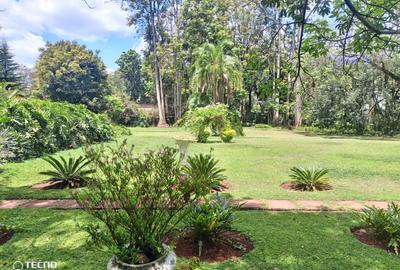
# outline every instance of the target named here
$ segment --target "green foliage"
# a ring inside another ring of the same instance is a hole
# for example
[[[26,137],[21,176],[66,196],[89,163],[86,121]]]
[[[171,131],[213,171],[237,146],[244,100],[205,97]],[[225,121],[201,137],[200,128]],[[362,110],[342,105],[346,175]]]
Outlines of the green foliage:
[[[86,228],[96,246],[106,246],[122,261],[128,263],[143,263],[155,260],[163,254],[164,250],[162,244],[164,239],[188,214],[192,206],[196,204],[208,194],[215,183],[213,176],[217,173],[213,166],[200,168],[182,164],[179,158],[179,151],[169,147],[162,147],[157,151],[150,151],[138,156],[133,152],[133,147],[128,147],[125,141],[117,148],[106,148],[102,146],[95,148],[88,148],[86,154],[92,165],[97,171],[96,177],[92,177],[88,182],[87,189],[79,191],[73,195],[86,211],[102,222],[98,224],[94,223]],[[215,164],[215,161],[205,163],[205,165]],[[114,210],[115,205],[120,207],[119,211]],[[99,210],[99,205],[104,206]]]
[[[15,159],[19,160],[34,157],[64,149],[71,148],[75,148],[85,143],[91,143],[109,140],[112,138],[112,129],[110,124],[103,116],[95,114],[82,105],[76,105],[60,102],[53,102],[48,100],[29,99],[12,102],[8,102],[1,110],[5,112],[0,119],[0,128],[7,128],[11,137],[15,142]]]
[[[119,70],[121,73],[124,80],[127,92],[135,101],[144,99],[143,94],[144,89],[141,72],[141,64],[142,66],[140,55],[136,51],[132,50],[128,50],[127,52],[123,52],[116,62],[119,66]]]
[[[57,101],[67,101],[74,104],[82,103],[88,105],[90,109],[97,112],[103,110],[101,99],[108,93],[106,67],[97,54],[85,48],[85,46],[69,41],[60,41],[53,44],[49,43],[46,46],[41,52],[35,67],[35,89],[45,96]]]
[[[218,239],[220,232],[231,229],[236,208],[231,206],[229,201],[217,195],[216,198],[208,199],[203,203],[195,205],[185,221],[185,228],[192,233],[199,245],[199,252],[198,256],[201,257],[202,247],[211,241],[217,241],[223,239]]]
[[[0,45],[0,82],[17,83],[21,80],[17,73],[18,69],[18,64],[14,61],[13,56],[7,43],[4,39]]]
[[[184,118],[185,127],[189,129],[196,137],[198,142],[206,142],[209,135],[209,131],[212,130],[215,135],[219,135],[223,129],[231,127],[231,123],[229,119],[229,115],[228,106],[221,104],[216,105],[209,105],[205,107],[201,107],[193,109],[187,112]]]
[[[227,143],[231,142],[235,135],[236,135],[236,131],[233,129],[227,128],[229,129],[224,129],[220,134],[220,136],[223,142]]]
[[[295,180],[293,182],[296,187],[297,188],[304,191],[312,191],[328,189],[329,187],[329,179],[324,176],[328,173],[328,169],[323,169],[317,168],[307,169],[300,167],[292,167],[290,177]]]
[[[243,78],[241,70],[241,64],[238,58],[234,55],[228,55],[224,49],[230,44],[228,41],[220,41],[217,45],[206,43],[201,46],[194,51],[193,70],[191,81],[191,89],[193,93],[200,93],[209,96],[214,103],[219,103],[232,104],[235,92],[241,90],[243,85]]]
[[[115,123],[127,126],[134,126],[147,127],[151,125],[151,119],[150,115],[138,107],[138,105],[127,96],[108,95],[110,96],[106,96],[107,103],[106,107],[107,107],[106,113],[114,123]]]
[[[84,186],[86,181],[95,170],[91,169],[86,169],[90,162],[91,161],[82,156],[76,157],[69,157],[68,161],[61,155],[59,160],[51,156],[42,158],[53,167],[53,170],[50,170],[39,173],[43,175],[49,176],[56,180],[61,180],[67,183],[70,188],[80,187]]]
[[[254,126],[255,128],[259,128],[268,129],[273,127],[269,124],[255,124]]]
[[[377,235],[383,239],[388,241],[388,247],[393,248],[397,255],[399,254],[400,240],[400,205],[393,202],[389,205],[387,210],[375,207],[369,207],[363,210],[363,212],[360,216],[361,221],[367,226],[374,230]]]
[[[196,155],[188,157],[184,169],[186,175],[189,175],[193,178],[192,183],[192,188],[207,194],[207,187],[215,187],[219,185],[222,180],[227,178],[222,174],[225,170],[218,167],[218,161],[210,154],[196,154]]]

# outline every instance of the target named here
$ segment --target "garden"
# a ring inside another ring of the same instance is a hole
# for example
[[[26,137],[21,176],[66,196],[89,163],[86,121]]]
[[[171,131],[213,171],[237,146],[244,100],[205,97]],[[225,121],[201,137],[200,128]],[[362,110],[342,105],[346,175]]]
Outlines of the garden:
[[[356,269],[391,270],[400,268],[400,103],[399,48],[398,3],[375,1],[253,1],[247,0],[125,1],[105,2],[76,0],[73,11],[78,4],[87,12],[108,17],[101,10],[102,4],[124,12],[128,20],[128,26],[138,31],[146,45],[139,53],[132,49],[122,52],[115,60],[116,70],[109,70],[109,55],[105,57],[86,40],[50,39],[41,47],[31,69],[20,64],[14,41],[5,39],[0,43],[0,269],[215,270],[241,270]],[[11,1],[0,12],[11,19],[13,10],[25,1]],[[4,32],[13,26],[0,20]]]

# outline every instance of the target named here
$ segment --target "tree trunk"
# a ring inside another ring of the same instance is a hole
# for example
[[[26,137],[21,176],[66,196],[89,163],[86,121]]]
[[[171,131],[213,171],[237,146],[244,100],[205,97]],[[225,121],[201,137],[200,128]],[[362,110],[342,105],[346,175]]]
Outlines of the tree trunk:
[[[301,127],[302,123],[302,116],[303,102],[301,94],[299,90],[300,90],[299,80],[297,80],[295,84],[296,101],[295,110],[295,128],[297,128]]]
[[[168,127],[168,125],[166,121],[166,117],[164,97],[163,91],[161,71],[160,64],[157,53],[157,42],[155,24],[155,17],[154,19],[155,13],[155,9],[153,6],[154,3],[150,3],[151,11],[151,23],[152,39],[153,47],[152,49],[153,55],[155,78],[155,82],[157,102],[159,114],[159,121],[157,126],[160,127]]]

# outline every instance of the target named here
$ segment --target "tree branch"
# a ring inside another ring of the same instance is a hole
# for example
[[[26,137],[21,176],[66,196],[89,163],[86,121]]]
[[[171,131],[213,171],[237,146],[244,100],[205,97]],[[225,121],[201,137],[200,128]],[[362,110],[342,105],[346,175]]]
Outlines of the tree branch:
[[[377,26],[373,24],[365,17],[359,12],[350,0],[344,0],[344,1],[346,5],[358,20],[366,27],[371,31],[377,34],[386,34],[391,35],[396,34],[400,34],[400,30],[388,29],[381,29],[377,27]]]

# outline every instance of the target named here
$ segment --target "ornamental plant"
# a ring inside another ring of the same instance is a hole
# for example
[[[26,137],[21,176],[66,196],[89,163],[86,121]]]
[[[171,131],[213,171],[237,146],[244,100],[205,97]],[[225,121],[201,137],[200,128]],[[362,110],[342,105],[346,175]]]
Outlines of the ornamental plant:
[[[192,210],[185,221],[185,228],[191,233],[192,233],[198,244],[199,250],[199,257],[201,257],[202,249],[203,246],[210,242],[221,240],[219,239],[219,235],[222,231],[231,229],[235,211],[238,207],[232,207],[229,200],[225,199],[217,194],[214,198],[208,199],[204,203],[193,206]]]
[[[161,257],[164,253],[163,241],[189,213],[192,207],[204,199],[214,185],[218,184],[220,177],[215,172],[221,170],[216,167],[216,163],[205,162],[205,168],[192,168],[196,163],[181,163],[178,149],[163,147],[156,151],[149,151],[141,155],[136,155],[133,150],[125,141],[115,149],[103,146],[87,148],[86,153],[87,158],[92,161],[91,165],[97,169],[95,176],[88,180],[87,188],[75,193],[74,197],[85,210],[101,222],[88,225],[86,229],[96,246],[106,247],[114,253],[120,261],[130,264],[141,264],[153,261]]]
[[[224,129],[229,129],[232,125],[230,118],[230,113],[227,106],[223,104],[219,104],[217,105],[209,105],[205,107],[201,107],[193,109],[187,112],[184,119],[185,127],[193,133],[196,137],[198,142],[205,143],[212,131],[213,135],[219,136]]]
[[[290,177],[294,180],[293,183],[297,189],[305,191],[325,190],[330,188],[329,179],[325,176],[329,172],[327,169],[317,168],[311,168],[313,169],[298,167],[292,167]]]
[[[220,137],[223,142],[227,143],[231,142],[236,134],[236,131],[234,129],[228,128],[229,129],[225,129],[221,132]]]
[[[389,205],[387,210],[375,207],[368,207],[360,214],[360,218],[363,223],[374,231],[377,235],[381,239],[388,242],[388,247],[393,248],[396,254],[399,254],[400,240],[400,205],[393,202]]]

